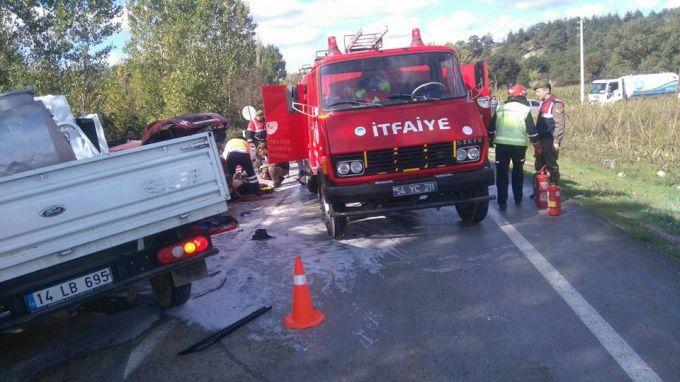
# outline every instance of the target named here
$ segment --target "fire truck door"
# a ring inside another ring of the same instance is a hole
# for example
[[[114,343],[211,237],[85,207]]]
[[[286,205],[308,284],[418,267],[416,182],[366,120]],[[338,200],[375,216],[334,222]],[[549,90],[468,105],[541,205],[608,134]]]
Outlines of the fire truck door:
[[[486,61],[478,61],[473,63],[460,66],[465,85],[470,89],[476,89],[481,96],[490,96],[490,88],[488,74],[488,67]]]
[[[471,97],[476,103],[484,126],[487,126],[492,114],[491,94],[491,90],[489,82],[487,61],[478,61],[470,64],[461,65],[461,71],[465,85],[470,91]]]
[[[267,136],[268,159],[270,163],[293,161],[306,158],[308,153],[308,147],[307,116],[292,109],[293,95],[285,85],[262,86],[262,95],[265,117]],[[294,88],[298,94],[302,94],[302,85],[298,85]]]

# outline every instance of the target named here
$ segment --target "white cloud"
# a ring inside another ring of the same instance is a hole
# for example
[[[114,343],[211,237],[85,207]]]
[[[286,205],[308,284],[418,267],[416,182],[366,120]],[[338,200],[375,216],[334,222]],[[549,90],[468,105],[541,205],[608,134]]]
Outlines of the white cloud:
[[[658,0],[634,0],[635,7],[639,9],[650,9],[656,7],[661,2]]]
[[[300,25],[293,28],[277,22],[275,23],[265,23],[257,28],[257,32],[261,40],[266,44],[271,43],[281,48],[302,44],[309,43],[314,41],[321,37],[319,29],[309,25]]]
[[[304,5],[300,1],[294,0],[280,0],[276,2],[275,6],[272,6],[272,2],[269,0],[250,0],[248,1],[253,17],[257,20],[267,20],[301,12]]]
[[[472,32],[471,28],[478,20],[474,14],[466,11],[454,11],[452,14],[444,15],[434,19],[431,23],[424,25],[422,29],[423,40],[427,42],[433,42],[438,44],[442,44],[449,41],[452,42],[463,39],[467,39],[467,36]]]
[[[554,8],[558,6],[563,6],[569,3],[569,1],[559,0],[545,0],[540,2],[532,1],[519,1],[514,4],[516,8],[527,10],[537,10],[549,8]]]
[[[567,9],[564,14],[568,17],[588,17],[596,15],[603,15],[614,11],[608,9],[604,6],[600,4],[585,4],[578,7]]]
[[[391,47],[401,43],[408,37],[410,43],[410,31],[420,23],[420,19],[412,14],[435,4],[435,0],[412,1],[408,0],[345,0],[341,2],[326,0],[322,0],[306,3],[299,0],[279,0],[274,7],[269,0],[248,0],[252,14],[258,25],[256,32],[263,43],[278,45],[287,63],[288,70],[292,71],[305,64],[312,62],[315,51],[326,49],[326,38],[331,35],[336,36],[340,49],[344,48],[342,36],[355,33],[360,25],[367,32],[378,32],[389,26],[390,32],[385,42],[385,47]]]
[[[123,60],[127,59],[127,55],[126,55],[120,51],[115,51],[115,50],[110,52],[107,58],[107,62],[109,66],[113,66],[118,64],[122,62]]]
[[[315,51],[327,48],[326,38],[331,35],[336,36],[340,49],[343,49],[343,35],[355,33],[361,26],[365,32],[378,32],[389,26],[389,32],[385,39],[385,48],[409,45],[411,29],[420,26],[424,43],[442,44],[449,41],[466,40],[472,35],[482,36],[490,32],[496,41],[504,40],[508,32],[529,27],[535,23],[571,17],[602,15],[636,9],[648,10],[680,6],[680,0],[628,0],[624,1],[606,0],[597,2],[593,0],[545,0],[538,2],[527,0],[478,0],[472,5],[455,1],[427,0],[418,1],[404,0],[278,0],[274,3],[269,0],[247,0],[254,18],[258,24],[257,32],[263,43],[277,45],[284,56],[289,71],[294,71],[303,65],[312,63]]]
[[[555,20],[564,17],[564,15],[558,12],[552,11],[547,11],[542,14],[542,19],[546,21]]]

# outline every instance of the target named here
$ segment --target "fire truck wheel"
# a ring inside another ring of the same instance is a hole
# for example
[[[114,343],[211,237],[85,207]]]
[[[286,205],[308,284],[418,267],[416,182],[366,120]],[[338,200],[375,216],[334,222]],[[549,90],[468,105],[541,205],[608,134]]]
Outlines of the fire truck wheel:
[[[476,223],[481,221],[486,217],[488,210],[489,200],[467,203],[455,205],[458,214],[464,223]],[[489,194],[488,187],[484,187],[479,189],[470,191],[463,193],[464,197],[475,197],[488,196]]]
[[[328,234],[335,239],[338,240],[343,238],[347,225],[347,218],[343,217],[333,217],[332,213],[338,210],[339,205],[337,204],[328,202],[326,198],[326,194],[322,183],[322,185],[319,194],[320,205],[324,222],[326,226]]]
[[[317,176],[313,175],[307,175],[306,177],[307,179],[305,185],[306,188],[309,192],[314,194],[318,192],[319,185],[318,178]]]
[[[174,285],[171,273],[166,273],[150,280],[153,291],[159,303],[162,308],[170,308],[180,306],[187,302],[191,294],[191,283],[186,284],[178,287]]]

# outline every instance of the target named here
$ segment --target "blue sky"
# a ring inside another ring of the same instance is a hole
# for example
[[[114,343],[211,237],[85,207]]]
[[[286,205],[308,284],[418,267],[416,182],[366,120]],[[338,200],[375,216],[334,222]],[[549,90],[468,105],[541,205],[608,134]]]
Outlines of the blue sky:
[[[315,51],[325,49],[327,36],[336,35],[342,51],[342,36],[355,33],[360,27],[365,31],[382,31],[387,26],[389,31],[385,39],[385,47],[396,47],[409,45],[411,28],[419,27],[426,43],[444,43],[448,41],[466,40],[470,35],[491,33],[496,41],[502,40],[508,31],[515,30],[541,22],[571,17],[601,15],[611,13],[623,14],[627,11],[639,9],[645,13],[670,8],[680,7],[680,0],[604,0],[600,1],[584,0],[544,0],[540,1],[510,0],[447,1],[439,0],[275,0],[246,0],[258,25],[257,32],[263,43],[277,45],[283,54],[289,72],[295,72],[303,65],[312,63]],[[121,19],[124,30],[112,39],[115,47],[110,58],[110,62],[118,62],[123,56],[122,47],[129,37],[129,30],[124,14]]]

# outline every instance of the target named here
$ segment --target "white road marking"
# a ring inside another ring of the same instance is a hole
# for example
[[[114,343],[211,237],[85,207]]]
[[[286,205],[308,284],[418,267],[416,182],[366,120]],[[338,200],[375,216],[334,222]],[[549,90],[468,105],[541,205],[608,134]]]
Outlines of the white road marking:
[[[127,380],[130,375],[136,370],[147,356],[153,351],[160,341],[164,339],[175,325],[175,321],[171,321],[163,324],[151,333],[138,344],[132,351],[129,356],[123,376],[123,380]]]
[[[543,256],[533,245],[518,232],[516,228],[495,211],[490,209],[488,213],[500,228],[521,251],[537,270],[568,305],[633,381],[661,381],[660,377],[650,368],[632,348],[603,318],[587,301]]]

